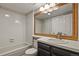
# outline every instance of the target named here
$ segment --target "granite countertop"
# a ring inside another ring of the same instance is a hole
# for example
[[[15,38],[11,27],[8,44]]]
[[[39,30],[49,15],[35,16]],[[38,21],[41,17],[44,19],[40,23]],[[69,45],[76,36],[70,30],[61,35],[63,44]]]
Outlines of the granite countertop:
[[[58,47],[62,48],[76,52],[78,52],[79,54],[79,41],[66,40],[63,39],[61,40],[55,38],[51,38],[47,37],[34,35],[34,37],[40,37],[38,40],[38,42],[46,43],[47,44]]]

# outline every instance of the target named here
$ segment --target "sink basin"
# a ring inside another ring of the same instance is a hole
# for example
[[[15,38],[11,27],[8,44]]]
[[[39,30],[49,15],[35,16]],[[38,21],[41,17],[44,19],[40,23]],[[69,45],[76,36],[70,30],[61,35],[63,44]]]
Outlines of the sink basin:
[[[65,40],[53,39],[48,39],[48,43],[49,42],[57,44],[67,44],[69,42],[63,41]]]

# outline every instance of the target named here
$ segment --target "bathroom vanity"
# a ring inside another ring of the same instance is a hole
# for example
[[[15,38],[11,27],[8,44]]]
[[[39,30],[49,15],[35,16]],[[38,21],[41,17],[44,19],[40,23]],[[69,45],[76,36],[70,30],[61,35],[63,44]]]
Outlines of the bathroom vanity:
[[[65,49],[64,49],[60,47],[52,46],[45,43],[38,42],[38,56],[78,56],[79,54],[79,53],[76,53],[76,52]]]
[[[62,41],[65,43],[59,42],[57,42],[52,39],[48,39],[53,41],[49,41],[46,39],[47,40],[38,39],[38,56],[79,56],[79,47],[77,45],[76,48],[72,46],[69,46],[68,43],[70,44],[70,42],[67,42],[65,41],[66,42]],[[74,44],[76,43],[72,42],[74,46],[76,45]],[[59,41],[59,40],[58,39],[58,41]],[[54,42],[56,43],[53,43]]]

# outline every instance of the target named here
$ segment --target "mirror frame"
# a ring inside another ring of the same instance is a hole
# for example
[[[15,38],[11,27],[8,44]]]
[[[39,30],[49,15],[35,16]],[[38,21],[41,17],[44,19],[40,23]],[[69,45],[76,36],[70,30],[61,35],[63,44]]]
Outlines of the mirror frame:
[[[71,9],[73,9],[72,18],[72,35],[70,36],[62,35],[61,38],[63,39],[74,40],[78,40],[78,3],[72,3],[73,8]],[[35,33],[35,18],[34,21],[34,35],[44,36],[49,37],[57,38],[57,35],[53,34],[55,35],[51,34],[47,34],[39,33]],[[60,3],[55,6],[62,6],[68,3]],[[42,13],[40,12],[38,12],[34,14],[34,17]]]

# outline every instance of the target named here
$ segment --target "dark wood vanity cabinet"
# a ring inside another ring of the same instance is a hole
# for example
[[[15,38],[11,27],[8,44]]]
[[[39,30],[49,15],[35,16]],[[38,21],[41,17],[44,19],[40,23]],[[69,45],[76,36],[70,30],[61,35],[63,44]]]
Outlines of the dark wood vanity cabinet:
[[[38,42],[38,56],[78,56],[79,54],[79,53],[74,52],[69,50],[64,49],[54,46],[49,45],[44,43]]]
[[[51,52],[50,47],[50,46],[46,44],[39,42],[38,43],[38,56],[50,56],[50,50]]]

